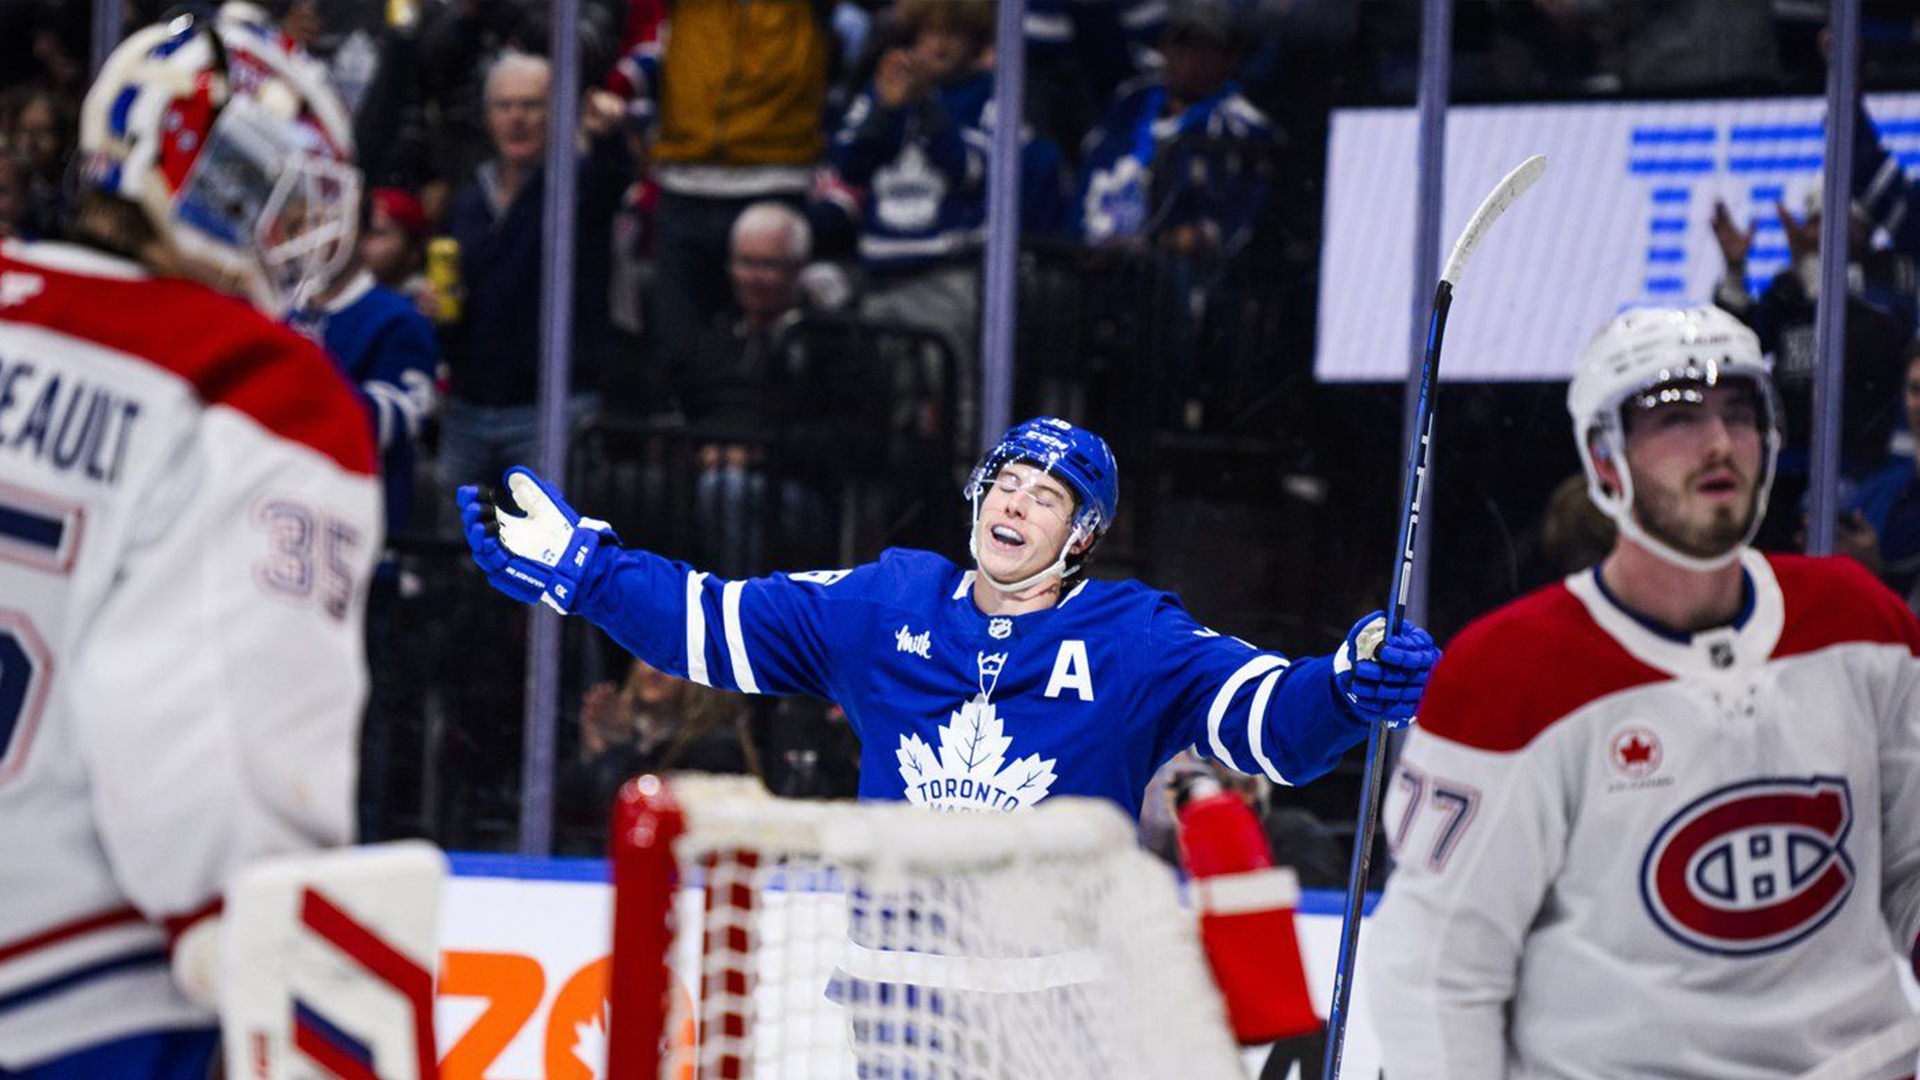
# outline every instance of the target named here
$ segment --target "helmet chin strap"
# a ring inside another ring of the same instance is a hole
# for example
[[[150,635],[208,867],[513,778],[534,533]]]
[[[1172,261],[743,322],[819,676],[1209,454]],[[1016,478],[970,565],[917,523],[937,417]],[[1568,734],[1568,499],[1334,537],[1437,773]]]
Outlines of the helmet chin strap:
[[[979,578],[995,590],[1004,594],[1017,594],[1027,590],[1051,577],[1057,577],[1062,580],[1077,572],[1079,567],[1066,567],[1066,561],[1075,545],[1085,536],[1086,528],[1082,525],[1076,525],[1061,547],[1060,553],[1051,565],[1019,581],[1008,583],[995,578],[985,567],[980,558],[978,547],[978,530],[980,503],[977,497],[973,502],[973,525],[969,534],[969,553],[974,560]]]

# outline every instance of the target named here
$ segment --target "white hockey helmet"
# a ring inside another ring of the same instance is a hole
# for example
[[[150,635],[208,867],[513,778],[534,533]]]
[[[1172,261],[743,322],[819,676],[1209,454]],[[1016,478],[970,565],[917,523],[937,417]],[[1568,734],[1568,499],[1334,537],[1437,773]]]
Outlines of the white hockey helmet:
[[[235,12],[186,14],[135,32],[110,55],[83,102],[79,146],[81,187],[134,202],[191,267],[231,292],[242,294],[275,316],[305,303],[343,268],[354,249],[361,181],[353,165],[349,117],[314,65],[268,25]]]
[[[1567,405],[1592,500],[1624,533],[1666,561],[1688,569],[1709,570],[1728,565],[1752,539],[1766,510],[1780,444],[1779,410],[1768,363],[1752,330],[1718,306],[1704,305],[1686,308],[1634,308],[1615,316],[1588,344],[1568,388]],[[1736,381],[1751,383],[1760,413],[1763,455],[1751,521],[1741,542],[1723,555],[1707,558],[1686,554],[1649,535],[1634,516],[1632,478],[1625,464],[1625,409],[1674,402],[1701,402],[1704,388]],[[1618,490],[1603,482],[1595,463],[1598,456],[1615,462],[1620,485]]]

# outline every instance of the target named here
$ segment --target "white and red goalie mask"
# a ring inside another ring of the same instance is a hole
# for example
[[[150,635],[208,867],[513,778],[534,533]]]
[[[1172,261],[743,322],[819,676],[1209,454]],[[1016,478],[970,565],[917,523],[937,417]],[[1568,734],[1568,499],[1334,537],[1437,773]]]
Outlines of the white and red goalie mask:
[[[356,233],[361,178],[352,163],[350,120],[313,61],[298,53],[270,26],[223,12],[219,16],[185,15],[135,32],[110,55],[83,103],[79,144],[82,187],[136,203],[197,276],[250,300],[273,316],[304,305],[339,273],[351,255]]]

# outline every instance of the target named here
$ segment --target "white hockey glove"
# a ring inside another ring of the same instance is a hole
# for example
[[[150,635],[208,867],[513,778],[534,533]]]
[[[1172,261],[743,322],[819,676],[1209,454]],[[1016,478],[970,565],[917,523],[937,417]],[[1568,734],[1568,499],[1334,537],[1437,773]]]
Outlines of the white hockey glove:
[[[580,582],[593,555],[602,543],[619,544],[607,522],[581,517],[563,500],[558,491],[524,467],[516,466],[506,471],[504,478],[512,504],[502,506],[492,488],[463,486],[455,493],[466,539],[475,561],[497,589],[522,602],[542,601],[563,614],[570,612],[577,601]]]
[[[1383,613],[1376,611],[1353,625],[1334,660],[1333,676],[1336,688],[1362,719],[1396,728],[1411,725],[1431,671],[1441,654],[1427,631],[1411,623],[1403,623],[1392,638],[1384,640],[1385,622]]]

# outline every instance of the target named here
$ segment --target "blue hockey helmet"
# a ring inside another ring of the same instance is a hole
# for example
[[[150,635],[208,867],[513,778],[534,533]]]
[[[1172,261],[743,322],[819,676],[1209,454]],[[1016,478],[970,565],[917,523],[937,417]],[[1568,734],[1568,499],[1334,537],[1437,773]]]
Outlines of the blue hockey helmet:
[[[1107,443],[1098,435],[1056,417],[1038,417],[1013,426],[987,451],[971,475],[964,494],[975,503],[1007,463],[1028,462],[1061,480],[1074,494],[1078,504],[1071,525],[1084,536],[1097,540],[1112,526],[1117,512],[1119,492],[1117,463]]]

